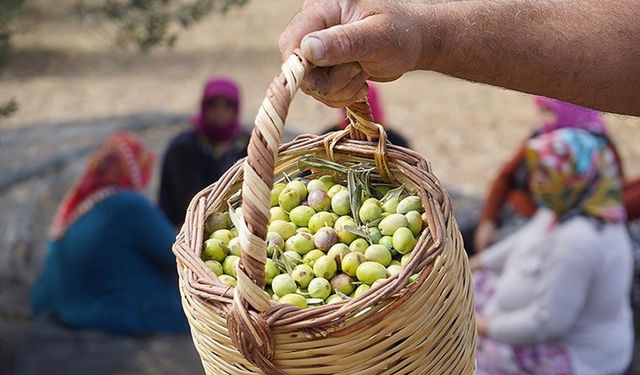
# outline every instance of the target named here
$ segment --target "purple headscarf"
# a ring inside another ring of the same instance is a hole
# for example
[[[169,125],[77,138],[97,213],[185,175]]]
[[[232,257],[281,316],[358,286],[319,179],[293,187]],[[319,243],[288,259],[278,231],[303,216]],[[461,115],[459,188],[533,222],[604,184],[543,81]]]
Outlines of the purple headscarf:
[[[607,132],[605,124],[599,112],[579,106],[557,100],[544,97],[535,97],[534,102],[540,109],[548,109],[556,115],[556,122],[542,124],[536,133],[546,133],[563,128],[576,128],[585,130],[593,134],[600,135],[606,135]]]
[[[239,121],[240,104],[239,103],[239,89],[236,83],[232,79],[224,77],[215,77],[207,80],[201,102],[200,112],[189,120],[195,129],[203,134],[212,142],[223,142],[231,140],[237,137],[242,131]],[[217,126],[206,122],[204,113],[209,103],[215,98],[223,97],[230,102],[233,106],[235,113],[234,119],[230,123]]]

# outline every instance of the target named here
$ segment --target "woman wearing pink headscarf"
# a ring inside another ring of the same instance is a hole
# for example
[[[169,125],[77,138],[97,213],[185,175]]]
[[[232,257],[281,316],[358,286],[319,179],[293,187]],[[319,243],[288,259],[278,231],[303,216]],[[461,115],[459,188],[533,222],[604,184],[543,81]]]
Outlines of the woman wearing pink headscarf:
[[[371,110],[374,122],[385,126],[387,133],[388,141],[395,145],[403,147],[409,147],[408,141],[399,133],[387,126],[384,112],[376,86],[373,82],[368,82],[368,86],[369,88],[367,97]],[[349,122],[345,108],[340,113],[339,123],[331,127],[324,130],[323,133],[326,133],[345,129]]]
[[[482,251],[492,242],[497,229],[499,216],[504,205],[508,202],[516,213],[525,218],[531,218],[536,212],[539,206],[535,201],[529,188],[529,173],[525,160],[525,141],[515,154],[502,168],[492,183],[480,216],[480,220],[473,236],[473,242],[469,237],[465,242],[469,245],[473,243],[473,247],[468,246],[472,253]],[[582,129],[604,140],[613,153],[617,165],[624,180],[624,176],[621,159],[615,145],[608,136],[605,124],[599,112],[553,99],[542,97],[535,97],[534,103],[538,109],[542,123],[530,138],[556,130],[565,128]],[[640,218],[640,182],[631,182],[623,185],[623,201],[630,220]]]
[[[209,80],[205,86],[198,113],[190,121],[190,127],[173,139],[164,155],[159,197],[159,205],[175,226],[180,226],[184,220],[186,209],[193,196],[202,189],[217,180],[237,160],[245,156],[249,137],[239,122],[240,108],[240,98],[238,86],[233,80],[223,77],[217,77]]]

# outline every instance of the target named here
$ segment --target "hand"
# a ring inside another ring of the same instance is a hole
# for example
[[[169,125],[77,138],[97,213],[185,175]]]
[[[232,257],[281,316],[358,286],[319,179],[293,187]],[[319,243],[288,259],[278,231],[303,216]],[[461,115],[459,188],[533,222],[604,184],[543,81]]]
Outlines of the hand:
[[[486,317],[476,316],[476,323],[478,334],[482,336],[487,336],[488,334],[489,325],[489,321]]]
[[[474,237],[474,247],[476,252],[479,253],[486,249],[492,242],[495,234],[496,228],[495,222],[486,220],[482,220],[476,229]]]
[[[414,4],[397,1],[381,0],[353,1],[327,0],[307,0],[300,11],[295,15],[280,37],[279,43],[283,61],[299,46],[303,56],[316,67],[308,72],[300,89],[326,104],[335,107],[343,107],[367,95],[366,80],[386,81],[395,80],[405,73],[415,69],[424,68],[425,33],[430,32],[434,40],[438,39],[432,31],[426,29],[424,14],[430,6],[422,4]],[[429,55],[432,60],[437,54],[433,53]],[[434,50],[438,43],[433,43]]]

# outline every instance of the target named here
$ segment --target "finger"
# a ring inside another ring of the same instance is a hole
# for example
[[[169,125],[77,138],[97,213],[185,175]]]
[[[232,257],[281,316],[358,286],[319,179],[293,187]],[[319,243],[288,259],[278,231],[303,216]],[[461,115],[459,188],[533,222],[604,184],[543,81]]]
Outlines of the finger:
[[[364,72],[359,73],[359,74],[346,84],[347,85],[338,91],[329,93],[326,97],[333,101],[347,101],[356,96],[360,90],[366,85],[367,74]]]
[[[338,25],[312,32],[302,39],[301,46],[302,55],[313,64],[320,66],[329,66],[371,59],[378,48],[385,45],[384,39],[388,39],[385,29],[387,24],[385,16],[379,15],[374,15],[359,21],[343,25]]]
[[[331,1],[308,1],[303,5],[302,9],[295,14],[279,38],[279,47],[283,61],[287,59],[295,49],[300,47],[300,43],[304,36],[312,32],[324,29],[339,24],[341,15],[341,9],[337,0]]]
[[[329,77],[330,85],[329,94],[334,93],[340,91],[346,87],[351,81],[359,75],[363,73],[362,67],[357,63],[349,63],[331,67],[329,70]]]
[[[355,63],[345,64],[329,68],[325,67],[316,67],[307,71],[305,78],[301,86],[302,90],[314,91],[326,96],[330,95],[341,90],[350,83],[352,79],[362,73],[363,71],[359,64]]]
[[[367,96],[368,92],[368,86],[363,86],[356,94],[346,100],[339,100],[337,101],[317,94],[311,93],[314,98],[328,106],[336,108],[343,108],[360,100]]]

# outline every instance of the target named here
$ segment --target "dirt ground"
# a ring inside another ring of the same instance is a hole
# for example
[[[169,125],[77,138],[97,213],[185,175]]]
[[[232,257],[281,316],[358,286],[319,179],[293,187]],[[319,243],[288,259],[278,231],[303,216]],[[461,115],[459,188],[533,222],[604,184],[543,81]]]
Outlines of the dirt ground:
[[[190,112],[195,108],[204,80],[211,75],[226,74],[238,80],[243,90],[242,117],[247,124],[251,123],[269,81],[278,71],[280,61],[277,46],[278,34],[302,2],[294,0],[252,1],[245,8],[233,10],[225,16],[215,14],[183,34],[174,49],[157,51],[146,55],[114,49],[104,25],[83,21],[71,16],[64,6],[51,10],[43,6],[46,0],[33,1],[25,22],[28,32],[15,38],[15,52],[1,77],[0,98],[15,96],[20,104],[20,111],[8,120],[1,120],[3,129],[37,121],[76,118],[86,118],[88,127],[94,117],[144,111],[165,111]],[[536,118],[529,96],[505,90],[448,78],[438,74],[421,72],[408,74],[397,82],[382,85],[381,92],[388,116],[388,123],[410,138],[414,147],[429,159],[441,180],[471,193],[482,193],[499,165],[536,123]],[[630,175],[640,175],[640,146],[640,120],[611,115],[607,119],[614,138],[619,145]],[[301,94],[296,100],[290,113],[289,129],[301,132],[315,132],[337,118],[336,112]]]

